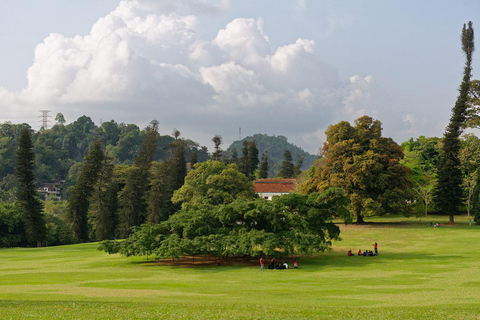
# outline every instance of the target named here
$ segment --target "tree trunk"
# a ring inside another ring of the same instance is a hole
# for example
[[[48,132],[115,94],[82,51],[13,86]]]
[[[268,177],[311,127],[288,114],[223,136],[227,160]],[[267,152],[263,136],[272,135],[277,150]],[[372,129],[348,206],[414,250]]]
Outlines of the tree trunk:
[[[449,216],[449,224],[454,224],[454,216],[455,215],[451,214]]]
[[[357,219],[356,224],[364,224],[365,222],[363,218],[363,216],[360,216],[362,215],[358,213],[357,215]]]

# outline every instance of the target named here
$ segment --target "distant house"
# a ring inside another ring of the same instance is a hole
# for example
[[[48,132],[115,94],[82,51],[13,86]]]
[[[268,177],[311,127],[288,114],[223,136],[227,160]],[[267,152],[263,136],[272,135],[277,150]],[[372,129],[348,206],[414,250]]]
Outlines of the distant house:
[[[272,197],[275,196],[291,193],[296,191],[296,179],[259,179],[253,181],[254,183],[255,191],[259,196],[268,200],[272,200]]]
[[[44,197],[45,201],[50,195],[54,196],[56,200],[62,200],[62,192],[61,194],[62,185],[64,184],[65,180],[62,180],[51,183],[42,183],[40,187],[36,189],[39,195]]]

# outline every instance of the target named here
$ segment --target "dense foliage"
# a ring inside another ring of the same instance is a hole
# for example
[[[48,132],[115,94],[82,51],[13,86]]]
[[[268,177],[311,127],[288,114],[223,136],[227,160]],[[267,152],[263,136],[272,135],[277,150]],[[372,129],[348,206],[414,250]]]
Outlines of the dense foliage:
[[[329,126],[326,132],[327,142],[324,154],[326,161],[325,165],[318,168],[312,172],[310,178],[301,187],[303,192],[308,193],[326,190],[331,187],[344,189],[350,200],[350,209],[357,219],[357,223],[362,223],[364,217],[372,215],[380,215],[388,213],[398,213],[408,215],[410,211],[407,201],[412,199],[410,188],[410,182],[407,177],[409,169],[399,163],[403,156],[401,148],[390,138],[381,137],[382,130],[380,121],[364,116],[355,120],[355,127],[345,121]]]
[[[126,255],[155,255],[162,258],[177,258],[184,255],[192,255],[207,254],[226,257],[270,255],[310,254],[326,250],[331,246],[331,240],[338,238],[340,232],[338,227],[330,221],[334,217],[341,216],[346,219],[350,214],[346,207],[349,201],[340,190],[331,189],[321,193],[313,193],[308,195],[292,194],[276,197],[271,201],[260,198],[253,200],[239,198],[229,203],[216,205],[210,204],[189,203],[180,211],[161,224],[146,224],[134,229],[134,233],[123,242],[103,242],[98,249],[112,253],[119,252]]]

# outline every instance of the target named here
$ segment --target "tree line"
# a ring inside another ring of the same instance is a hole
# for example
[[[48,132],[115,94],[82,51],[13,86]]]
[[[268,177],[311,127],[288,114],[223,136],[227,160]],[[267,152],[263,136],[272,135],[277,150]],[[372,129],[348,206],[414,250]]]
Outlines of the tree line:
[[[3,128],[18,137],[15,165],[17,191],[10,202],[4,201],[0,206],[1,246],[54,244],[118,239],[126,240],[102,242],[102,249],[111,252],[120,252],[127,255],[148,254],[174,258],[187,254],[212,254],[230,256],[297,252],[306,253],[325,250],[340,233],[331,220],[339,217],[348,223],[354,218],[357,223],[364,223],[367,216],[388,214],[427,215],[430,207],[449,215],[451,223],[463,205],[479,224],[480,210],[479,139],[473,135],[461,136],[465,127],[478,127],[479,84],[470,76],[473,50],[473,30],[471,22],[462,29],[462,48],[466,56],[464,75],[459,94],[443,139],[419,137],[399,145],[390,138],[382,136],[381,122],[368,116],[357,118],[353,125],[345,121],[329,126],[320,159],[304,174],[297,193],[275,198],[272,202],[254,196],[252,179],[269,177],[268,149],[260,156],[256,140],[244,140],[239,154],[236,148],[221,150],[222,138],[218,134],[213,138],[214,150],[209,160],[199,161],[200,150],[189,140],[183,139],[177,129],[168,139],[169,143],[162,160],[158,161],[160,134],[155,119],[142,133],[142,139],[128,162],[124,161],[120,139],[112,145],[115,135],[108,134],[92,136],[90,146],[84,147],[85,156],[78,166],[72,165],[68,171],[75,170],[75,180],[70,187],[69,201],[65,203],[43,202],[38,199],[35,188],[36,169],[34,135],[28,126],[7,126]],[[303,161],[300,156],[294,165],[290,150],[284,150],[284,158],[277,177],[291,178],[300,176]],[[73,127],[88,131],[90,122],[83,117]],[[57,131],[65,128],[62,117],[58,117]],[[75,137],[65,138],[61,144],[68,147]],[[51,143],[59,143],[59,139],[45,139]],[[0,151],[6,154],[11,151],[8,146]],[[7,167],[12,164],[4,156],[3,160]],[[44,214],[46,208],[55,214]],[[6,199],[13,195],[3,194]]]

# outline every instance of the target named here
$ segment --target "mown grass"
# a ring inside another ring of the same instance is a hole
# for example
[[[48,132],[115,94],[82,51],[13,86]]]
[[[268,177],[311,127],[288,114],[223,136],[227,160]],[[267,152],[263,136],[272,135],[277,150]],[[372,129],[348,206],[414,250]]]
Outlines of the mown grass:
[[[456,217],[457,225],[446,227],[447,217],[430,217],[426,219],[396,217],[372,218],[366,226],[342,225],[342,241],[334,242],[333,251],[309,258],[299,258],[299,270],[266,270],[262,273],[257,265],[182,267],[146,262],[144,257],[127,258],[96,251],[97,244],[86,244],[60,247],[0,250],[0,318],[13,319],[204,319],[260,319],[264,318],[295,319],[309,318],[356,319],[480,319],[480,256],[477,251],[480,240],[480,228],[468,225],[467,217]],[[346,257],[347,250],[372,249],[373,242],[378,242],[380,255],[376,257]],[[429,221],[440,222],[441,228],[428,228]]]

